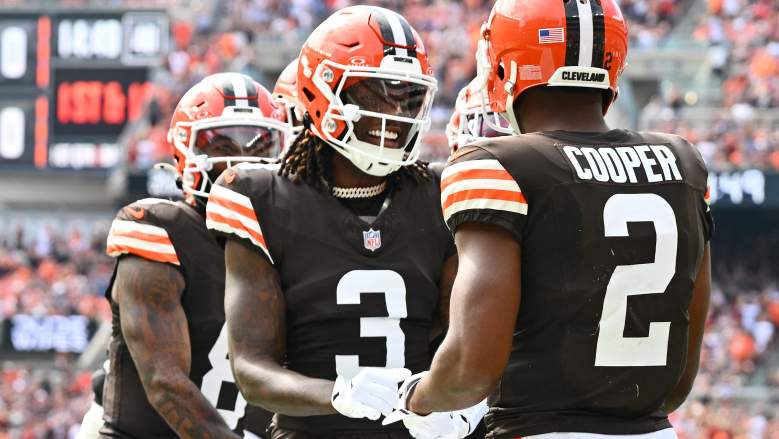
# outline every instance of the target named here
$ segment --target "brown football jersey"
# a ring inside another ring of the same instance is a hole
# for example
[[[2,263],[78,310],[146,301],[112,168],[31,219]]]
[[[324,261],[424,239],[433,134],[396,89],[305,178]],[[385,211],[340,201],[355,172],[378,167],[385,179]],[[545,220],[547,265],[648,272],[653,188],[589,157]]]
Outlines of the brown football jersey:
[[[253,425],[256,433],[263,433],[271,415],[257,408],[248,409],[234,382],[227,354],[227,343],[223,302],[224,294],[224,249],[208,231],[202,214],[188,204],[157,199],[144,199],[131,204],[120,210],[112,225],[107,242],[107,252],[118,259],[117,266],[123,255],[133,255],[157,262],[170,264],[180,270],[186,284],[181,300],[190,333],[191,361],[190,378],[217,409],[230,427],[239,430],[242,425]],[[104,411],[104,425],[101,431],[102,437],[130,439],[165,438],[178,438],[175,434],[149,403],[130,353],[121,331],[122,310],[112,298],[113,278],[105,293],[112,310],[112,336],[109,348],[110,367],[105,380],[103,401]],[[245,414],[253,419],[242,419]]]
[[[671,135],[615,130],[602,134],[549,132],[494,139],[465,149],[448,165],[442,176],[442,201],[445,219],[452,231],[465,222],[479,222],[504,228],[522,245],[521,302],[510,360],[491,401],[487,424],[493,437],[515,437],[555,432],[584,432],[606,434],[639,434],[671,427],[660,406],[679,380],[687,360],[688,306],[703,253],[713,227],[707,201],[707,172],[699,153],[684,139]]]
[[[352,376],[363,366],[386,367],[406,367],[415,372],[426,370],[431,362],[430,334],[438,313],[440,284],[444,263],[455,251],[452,239],[444,224],[438,200],[440,195],[437,177],[418,185],[406,180],[397,190],[389,189],[391,201],[372,223],[367,223],[329,194],[306,184],[295,184],[268,166],[241,164],[224,173],[211,191],[207,211],[207,226],[220,236],[244,242],[265,256],[278,271],[286,303],[286,367],[307,376],[333,380],[337,375]],[[351,419],[340,415],[299,417],[277,415],[275,422],[279,428],[322,434],[404,430],[398,422],[386,427],[366,419]]]

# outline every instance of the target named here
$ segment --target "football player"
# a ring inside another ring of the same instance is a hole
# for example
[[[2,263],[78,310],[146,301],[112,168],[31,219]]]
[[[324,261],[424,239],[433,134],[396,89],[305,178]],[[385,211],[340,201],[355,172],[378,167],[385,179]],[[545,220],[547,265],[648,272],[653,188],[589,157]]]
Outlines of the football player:
[[[297,73],[298,59],[295,59],[283,69],[278,78],[273,90],[273,97],[276,101],[277,105],[283,109],[285,116],[285,120],[289,125],[292,135],[288,137],[290,145],[303,129],[303,119],[301,113],[301,106],[298,99],[297,84]]]
[[[421,139],[430,124],[429,112],[436,86],[422,41],[402,16],[379,7],[357,6],[337,11],[314,31],[302,48],[297,69],[297,88],[306,126],[282,160],[279,171],[246,163],[225,171],[212,190],[207,207],[207,225],[226,240],[225,259],[227,279],[225,297],[230,357],[238,385],[248,401],[277,413],[269,431],[272,438],[409,438],[402,426],[382,427],[376,420],[396,408],[398,383],[409,371],[427,370],[431,357],[430,340],[446,326],[449,293],[457,263],[455,248],[441,216],[438,178],[418,159]]]
[[[458,92],[454,110],[445,130],[451,154],[454,154],[461,145],[465,145],[484,138],[498,137],[506,134],[498,128],[509,129],[507,120],[492,110],[484,111],[484,104],[486,97],[478,77]]]
[[[608,128],[603,116],[617,96],[617,84],[625,64],[628,40],[626,24],[616,0],[497,0],[484,33],[491,68],[486,85],[492,110],[505,114],[516,134],[459,148],[442,176],[442,201],[446,222],[455,235],[460,264],[452,293],[450,327],[428,373],[409,378],[402,387],[401,405],[414,413],[444,412],[470,405],[492,392],[487,423],[491,437],[593,438],[597,437],[676,438],[667,416],[686,399],[697,371],[710,287],[709,241],[713,224],[708,205],[707,172],[699,152],[684,139],[674,135]],[[416,425],[416,416],[407,413],[406,425]]]
[[[107,253],[117,258],[114,275],[107,292],[113,315],[113,333],[109,348],[110,363],[104,388],[103,404],[105,411],[101,437],[144,439],[149,438],[238,438],[233,429],[240,430],[239,420],[254,427],[242,426],[258,435],[263,433],[270,416],[260,409],[249,408],[235,386],[229,364],[223,300],[224,296],[223,246],[208,232],[205,222],[205,204],[212,182],[231,163],[276,157],[282,147],[287,130],[281,112],[266,89],[244,74],[225,73],[208,76],[190,89],[179,102],[172,118],[168,139],[172,145],[176,166],[186,201],[178,202],[156,199],[140,200],[120,210],[109,231]]]

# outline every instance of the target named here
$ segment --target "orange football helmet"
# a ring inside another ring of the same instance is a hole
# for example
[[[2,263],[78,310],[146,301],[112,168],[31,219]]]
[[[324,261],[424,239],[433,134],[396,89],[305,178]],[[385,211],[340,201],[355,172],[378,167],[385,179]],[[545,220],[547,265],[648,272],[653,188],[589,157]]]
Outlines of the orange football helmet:
[[[287,124],[289,124],[292,135],[296,136],[303,130],[302,114],[299,113],[302,109],[298,99],[297,80],[297,75],[298,59],[295,59],[281,72],[273,89],[273,97],[280,108],[284,111]]]
[[[264,87],[246,75],[235,73],[220,73],[206,77],[186,92],[179,102],[172,117],[167,141],[173,146],[173,153],[183,190],[188,200],[195,196],[207,197],[211,182],[208,173],[216,163],[259,162],[277,158],[289,132],[282,110],[275,104],[271,95]],[[216,142],[221,142],[240,152],[235,155],[211,157],[200,148]]]
[[[618,94],[618,81],[626,64],[628,45],[627,25],[616,0],[497,0],[483,30],[484,43],[479,48],[487,53],[477,54],[488,62],[488,72],[482,76],[489,98],[491,109],[500,113],[505,113],[515,133],[520,131],[513,109],[513,102],[530,88],[542,85],[592,88],[605,90],[603,110],[604,115]]]
[[[298,98],[311,121],[311,130],[364,172],[376,176],[384,176],[404,166],[414,163],[419,157],[421,136],[430,128],[430,109],[437,86],[421,39],[402,16],[387,9],[369,6],[351,6],[336,12],[315,29],[302,47],[298,68]]]
[[[459,147],[482,139],[501,136],[506,134],[504,130],[509,129],[508,121],[497,113],[488,109],[483,110],[486,105],[486,98],[479,83],[480,79],[476,78],[459,92],[455,104],[455,108],[449,122],[446,127],[446,133],[450,148],[450,152],[454,153]],[[497,131],[492,126],[496,126],[502,129]]]

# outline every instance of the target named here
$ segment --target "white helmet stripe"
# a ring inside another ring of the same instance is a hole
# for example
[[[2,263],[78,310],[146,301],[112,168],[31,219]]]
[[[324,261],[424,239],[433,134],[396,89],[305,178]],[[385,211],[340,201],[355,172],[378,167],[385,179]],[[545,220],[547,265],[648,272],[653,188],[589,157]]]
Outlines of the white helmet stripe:
[[[397,13],[378,7],[373,9],[379,14],[381,14],[389,25],[392,32],[394,44],[401,46],[406,46],[408,45],[402,24],[401,23],[402,18]],[[396,54],[402,56],[408,56],[408,51],[406,48],[396,47]]]
[[[590,1],[583,2],[579,1],[575,1],[578,8],[578,15],[580,32],[579,39],[579,53],[578,66],[583,67],[592,67],[593,40],[593,25],[592,6]]]
[[[235,99],[235,106],[240,107],[249,107],[248,96],[247,92],[246,83],[243,77],[239,75],[231,75],[230,81],[232,82]]]

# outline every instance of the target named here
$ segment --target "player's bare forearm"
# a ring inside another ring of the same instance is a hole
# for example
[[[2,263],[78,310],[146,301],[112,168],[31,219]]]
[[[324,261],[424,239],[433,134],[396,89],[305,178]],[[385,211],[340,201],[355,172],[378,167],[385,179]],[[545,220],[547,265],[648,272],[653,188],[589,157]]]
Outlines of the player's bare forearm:
[[[705,247],[702,260],[694,286],[692,298],[688,307],[689,319],[687,359],[686,365],[679,383],[664,402],[662,410],[666,413],[674,412],[685,400],[691,391],[699,367],[701,347],[709,308],[711,284],[710,253],[708,242]]]
[[[228,438],[232,439],[240,437],[233,433],[216,410],[208,401],[194,384],[185,376],[179,375],[175,377],[168,377],[149,398],[152,405],[178,435],[181,439],[193,439],[200,438],[207,439]]]
[[[333,385],[332,381],[307,377],[282,367],[286,349],[286,306],[277,271],[259,252],[240,243],[228,240],[225,251],[226,277],[225,306],[231,364],[237,384],[247,401],[276,413],[292,416],[310,416],[336,413],[330,401]]]
[[[183,276],[172,266],[127,255],[120,261],[113,291],[114,300],[119,304],[122,333],[127,344],[149,402],[177,434],[183,439],[196,439],[239,438],[227,426],[217,411],[188,377],[191,364],[191,354],[189,334],[186,317],[179,299],[185,286]]]
[[[409,402],[409,408],[418,413],[424,413],[457,410],[475,405],[491,393],[501,376],[509,357],[520,299],[520,247],[508,233],[495,227],[472,224],[464,224],[458,228],[456,235],[459,258],[459,268],[452,292],[449,330],[431,365],[430,373],[418,384]],[[489,269],[485,269],[485,261],[489,261]]]
[[[431,340],[439,336],[442,332],[446,331],[449,325],[449,312],[452,289],[457,272],[458,266],[458,258],[456,254],[449,257],[445,262],[442,271],[440,286],[438,313],[438,318],[435,322],[431,332]]]

